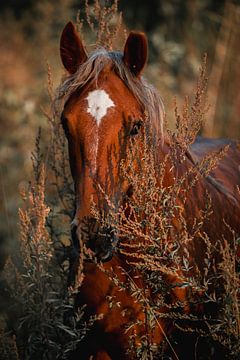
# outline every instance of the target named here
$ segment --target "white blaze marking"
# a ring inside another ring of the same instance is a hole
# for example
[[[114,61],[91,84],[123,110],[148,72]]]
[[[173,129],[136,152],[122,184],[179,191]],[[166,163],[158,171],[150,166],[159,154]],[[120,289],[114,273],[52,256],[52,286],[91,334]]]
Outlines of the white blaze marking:
[[[88,94],[87,98],[86,98],[88,102],[88,107],[87,112],[91,114],[94,119],[96,120],[98,127],[100,123],[102,118],[107,114],[107,110],[111,107],[112,107],[116,106],[109,96],[104,90],[94,90]]]

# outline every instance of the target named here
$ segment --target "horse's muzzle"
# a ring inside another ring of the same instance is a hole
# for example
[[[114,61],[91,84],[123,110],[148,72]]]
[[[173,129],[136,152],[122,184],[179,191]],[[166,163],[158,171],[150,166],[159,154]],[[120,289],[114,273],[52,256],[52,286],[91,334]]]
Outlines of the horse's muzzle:
[[[90,226],[86,232],[86,228],[83,232],[77,228],[77,226],[72,229],[72,238],[73,248],[79,252],[80,247],[79,244],[79,238],[81,235],[81,240],[85,244],[87,248],[91,249],[94,253],[98,262],[107,262],[111,260],[116,248],[117,240],[114,229],[111,227],[106,227],[102,228],[95,223],[94,226]],[[79,234],[80,231],[80,236]]]
[[[89,236],[89,240],[87,244],[88,247],[94,252],[96,256],[98,261],[105,262],[107,262],[111,260],[113,256],[115,250],[116,244],[116,238],[114,230],[112,227],[105,227],[103,228],[99,228],[97,232],[91,234],[90,232]]]

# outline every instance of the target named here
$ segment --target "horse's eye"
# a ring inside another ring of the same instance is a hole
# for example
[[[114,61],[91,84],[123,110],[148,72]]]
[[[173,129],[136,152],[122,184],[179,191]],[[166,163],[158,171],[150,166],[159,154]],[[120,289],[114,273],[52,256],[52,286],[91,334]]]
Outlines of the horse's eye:
[[[130,135],[133,136],[137,135],[138,134],[143,122],[141,121],[143,120],[137,120],[139,121],[135,121],[130,132]]]

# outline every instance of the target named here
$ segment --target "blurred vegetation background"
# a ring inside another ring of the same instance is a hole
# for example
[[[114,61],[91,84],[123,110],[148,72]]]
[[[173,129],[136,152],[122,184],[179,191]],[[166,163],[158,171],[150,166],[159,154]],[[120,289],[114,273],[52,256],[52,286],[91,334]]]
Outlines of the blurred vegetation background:
[[[31,155],[38,127],[42,127],[44,143],[47,148],[48,138],[47,124],[41,109],[49,106],[47,90],[47,62],[51,67],[55,86],[59,83],[63,70],[59,56],[59,38],[64,25],[70,20],[75,21],[78,10],[84,13],[84,1],[70,0],[1,0],[0,5],[0,163],[0,254],[11,252],[11,244],[14,244],[19,230],[17,212],[20,202],[19,191],[26,186],[31,173]],[[239,118],[240,110],[240,93],[239,89],[240,77],[240,1],[217,0],[120,0],[119,8],[123,13],[124,26],[129,30],[141,30],[147,33],[149,41],[149,63],[144,75],[159,89],[164,101],[169,122],[173,122],[173,100],[175,95],[180,104],[186,94],[191,95],[203,54],[207,52],[210,79],[208,93],[210,107],[202,133],[206,136],[240,138]],[[89,33],[85,33],[87,42]],[[0,255],[0,267],[3,259]]]

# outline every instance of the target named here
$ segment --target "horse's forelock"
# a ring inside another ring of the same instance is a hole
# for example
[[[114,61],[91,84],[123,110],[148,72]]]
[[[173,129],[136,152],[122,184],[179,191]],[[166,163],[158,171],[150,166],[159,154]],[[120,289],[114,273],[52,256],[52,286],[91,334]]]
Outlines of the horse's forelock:
[[[89,57],[86,62],[83,63],[75,73],[64,78],[57,91],[55,102],[55,107],[58,113],[66,102],[76,90],[85,86],[90,81],[97,81],[99,75],[107,64],[112,63],[117,74],[137,99],[143,108],[154,129],[157,133],[157,137],[163,139],[164,106],[160,96],[156,89],[146,81],[143,77],[139,78],[133,75],[122,60],[122,52],[108,52],[102,48],[93,52]]]

